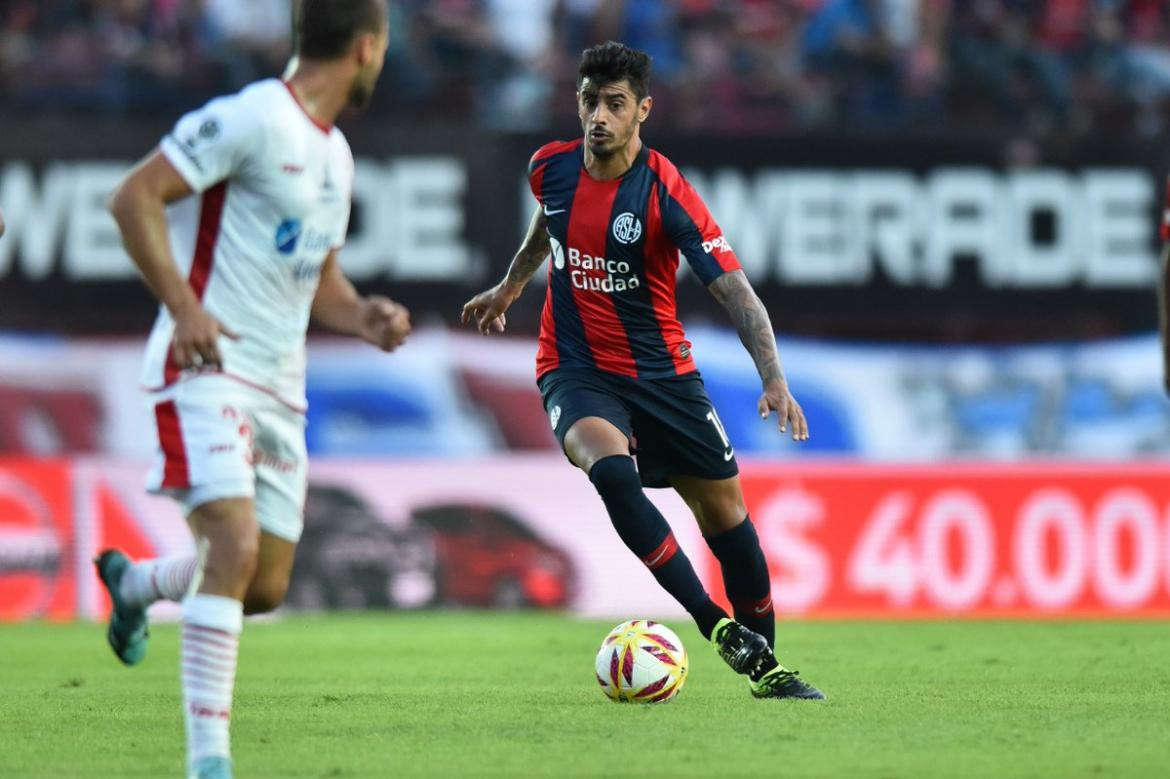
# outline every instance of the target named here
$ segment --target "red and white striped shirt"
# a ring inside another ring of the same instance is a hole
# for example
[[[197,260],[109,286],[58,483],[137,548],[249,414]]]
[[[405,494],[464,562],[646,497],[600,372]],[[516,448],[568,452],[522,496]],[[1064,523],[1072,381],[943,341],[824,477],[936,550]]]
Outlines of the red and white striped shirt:
[[[225,373],[271,392],[291,405],[304,406],[305,335],[322,265],[330,251],[344,244],[350,210],[354,165],[349,145],[339,129],[320,125],[304,111],[290,88],[280,80],[270,79],[250,85],[237,94],[219,98],[181,118],[174,129],[160,144],[161,151],[200,197],[186,199],[168,208],[173,254],[207,311],[241,337],[237,340],[220,339]],[[173,384],[185,375],[169,356],[174,323],[166,308],[161,306],[146,351],[141,383],[152,389]]]

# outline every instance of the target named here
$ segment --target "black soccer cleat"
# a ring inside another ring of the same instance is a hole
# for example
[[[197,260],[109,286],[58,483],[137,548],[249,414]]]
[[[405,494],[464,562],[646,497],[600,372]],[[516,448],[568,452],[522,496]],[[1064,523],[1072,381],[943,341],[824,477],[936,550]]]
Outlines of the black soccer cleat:
[[[798,699],[824,700],[825,696],[821,691],[799,679],[798,672],[788,670],[780,665],[764,637],[726,617],[717,624],[711,638],[712,644],[723,660],[736,672],[748,676],[753,696],[757,698]]]
[[[759,679],[750,681],[752,695],[757,698],[823,700],[827,697],[818,689],[806,683],[798,677],[799,671],[789,671],[778,664],[770,671],[765,673]]]
[[[727,617],[718,622],[711,636],[712,645],[720,656],[736,673],[758,678],[777,665],[765,638]]]

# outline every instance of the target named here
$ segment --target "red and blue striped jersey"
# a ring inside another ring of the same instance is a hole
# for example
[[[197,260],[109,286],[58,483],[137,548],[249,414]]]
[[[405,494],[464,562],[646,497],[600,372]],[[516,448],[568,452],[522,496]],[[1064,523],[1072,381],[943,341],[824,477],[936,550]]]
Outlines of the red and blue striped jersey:
[[[643,145],[631,168],[620,178],[609,181],[594,180],[585,169],[583,139],[548,144],[537,151],[529,164],[529,183],[546,217],[551,250],[546,298],[541,319],[537,365],[537,377],[559,367],[584,367],[636,378],[660,378],[686,374],[696,370],[685,335],[676,315],[675,289],[680,252],[704,286],[741,265],[698,194],[667,158]]]

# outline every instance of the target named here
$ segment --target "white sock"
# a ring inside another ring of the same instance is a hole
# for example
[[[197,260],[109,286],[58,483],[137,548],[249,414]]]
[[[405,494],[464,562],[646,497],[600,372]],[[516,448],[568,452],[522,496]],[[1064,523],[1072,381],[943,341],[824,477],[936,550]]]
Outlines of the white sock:
[[[237,660],[239,634],[242,630],[243,608],[241,602],[224,596],[197,593],[183,602],[182,612],[181,675],[187,738],[188,768],[200,759],[209,756],[230,757],[229,725]]]
[[[198,565],[198,555],[183,556],[143,560],[136,562],[126,569],[119,586],[121,596],[130,606],[147,606],[159,600],[180,601],[186,594]]]

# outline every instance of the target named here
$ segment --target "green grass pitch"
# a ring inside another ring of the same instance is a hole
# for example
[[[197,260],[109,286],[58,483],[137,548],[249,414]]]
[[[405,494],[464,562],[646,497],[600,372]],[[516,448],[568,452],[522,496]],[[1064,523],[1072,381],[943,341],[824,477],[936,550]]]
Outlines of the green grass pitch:
[[[1159,622],[799,622],[780,625],[781,657],[828,693],[828,703],[753,700],[742,679],[729,672],[687,622],[672,621],[690,651],[691,676],[677,700],[662,706],[616,705],[602,696],[592,675],[594,651],[611,624],[540,614],[439,613],[300,616],[249,624],[243,637],[232,728],[237,777],[458,777],[598,776],[699,777],[1142,777],[1167,775],[1170,745],[1170,628]],[[104,643],[103,626],[28,624],[0,626],[0,777],[178,777],[183,767],[175,625],[155,626],[148,659],[134,670],[120,667]]]

